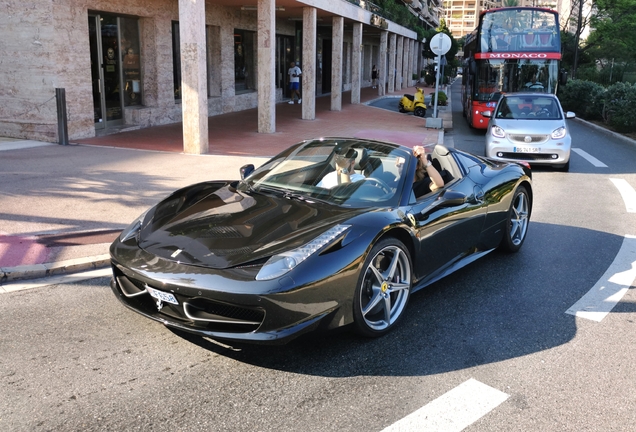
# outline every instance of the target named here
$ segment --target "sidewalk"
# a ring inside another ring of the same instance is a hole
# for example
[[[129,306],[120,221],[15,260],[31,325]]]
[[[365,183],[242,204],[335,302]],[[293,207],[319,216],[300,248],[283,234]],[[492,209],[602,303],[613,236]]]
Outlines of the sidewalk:
[[[344,92],[342,112],[330,111],[330,95],[319,97],[316,103],[316,120],[302,120],[302,107],[284,102],[276,105],[276,132],[272,134],[257,134],[257,109],[209,117],[209,153],[205,155],[186,155],[182,153],[182,127],[180,123],[124,132],[93,138],[73,140],[69,146],[0,138],[0,227],[0,293],[3,285],[16,280],[34,279],[106,267],[109,263],[108,247],[123,228],[144,210],[177,188],[199,181],[238,178],[238,167],[248,163],[260,164],[296,142],[322,136],[349,136],[390,141],[409,146],[443,143],[445,131],[425,128],[425,119],[369,106],[368,103],[379,98],[376,90],[369,87],[361,90],[361,105],[350,104],[350,92]],[[449,92],[448,107],[438,107],[438,114],[447,129],[452,127]],[[415,88],[409,88],[382,97],[395,99],[396,106],[402,94],[414,94]],[[435,92],[433,88],[424,87],[425,95]]]

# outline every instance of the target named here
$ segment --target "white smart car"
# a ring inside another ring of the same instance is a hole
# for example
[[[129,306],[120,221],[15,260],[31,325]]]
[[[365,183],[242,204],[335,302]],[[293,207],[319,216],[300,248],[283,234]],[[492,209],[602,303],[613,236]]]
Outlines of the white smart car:
[[[566,120],[576,117],[573,112],[564,113],[558,98],[554,94],[538,93],[509,93],[502,95],[493,111],[486,111],[481,114],[490,119],[486,135],[486,156],[495,159],[509,161],[524,161],[534,165],[548,165],[568,171],[569,167],[571,147],[571,137],[567,127]]]

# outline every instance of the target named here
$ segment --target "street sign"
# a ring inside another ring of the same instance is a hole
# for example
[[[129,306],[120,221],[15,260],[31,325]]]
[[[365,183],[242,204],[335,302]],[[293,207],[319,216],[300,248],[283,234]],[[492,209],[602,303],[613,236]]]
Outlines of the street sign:
[[[433,53],[437,55],[437,63],[438,65],[436,73],[436,81],[434,103],[434,109],[433,118],[437,119],[438,94],[439,90],[440,70],[446,63],[445,57],[442,57],[450,50],[452,43],[450,37],[446,34],[441,32],[432,37],[430,44],[430,48]],[[441,129],[441,122],[439,122],[439,126]]]
[[[450,50],[451,46],[451,39],[447,34],[443,33],[437,33],[431,40],[430,44],[430,48],[433,53],[437,55],[444,55]]]

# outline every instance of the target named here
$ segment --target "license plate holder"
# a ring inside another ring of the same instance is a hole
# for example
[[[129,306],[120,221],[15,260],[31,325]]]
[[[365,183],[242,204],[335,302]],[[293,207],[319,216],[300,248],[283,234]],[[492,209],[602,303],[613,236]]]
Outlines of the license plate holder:
[[[541,149],[542,148],[537,147],[524,146],[520,147],[514,147],[514,152],[517,153],[540,153]]]
[[[145,288],[152,297],[167,303],[178,305],[179,303],[176,298],[173,294],[157,290],[153,288],[147,287]]]

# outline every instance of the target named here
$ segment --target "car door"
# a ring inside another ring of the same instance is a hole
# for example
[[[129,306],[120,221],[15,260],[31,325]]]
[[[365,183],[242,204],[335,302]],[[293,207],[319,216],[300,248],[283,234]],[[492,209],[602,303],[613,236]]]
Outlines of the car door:
[[[409,210],[415,225],[416,237],[419,241],[415,272],[418,279],[430,276],[438,271],[451,265],[472,252],[480,237],[487,211],[487,205],[484,201],[484,195],[481,187],[473,182],[468,174],[469,170],[464,169],[462,177],[448,184],[443,188],[416,201]]]

